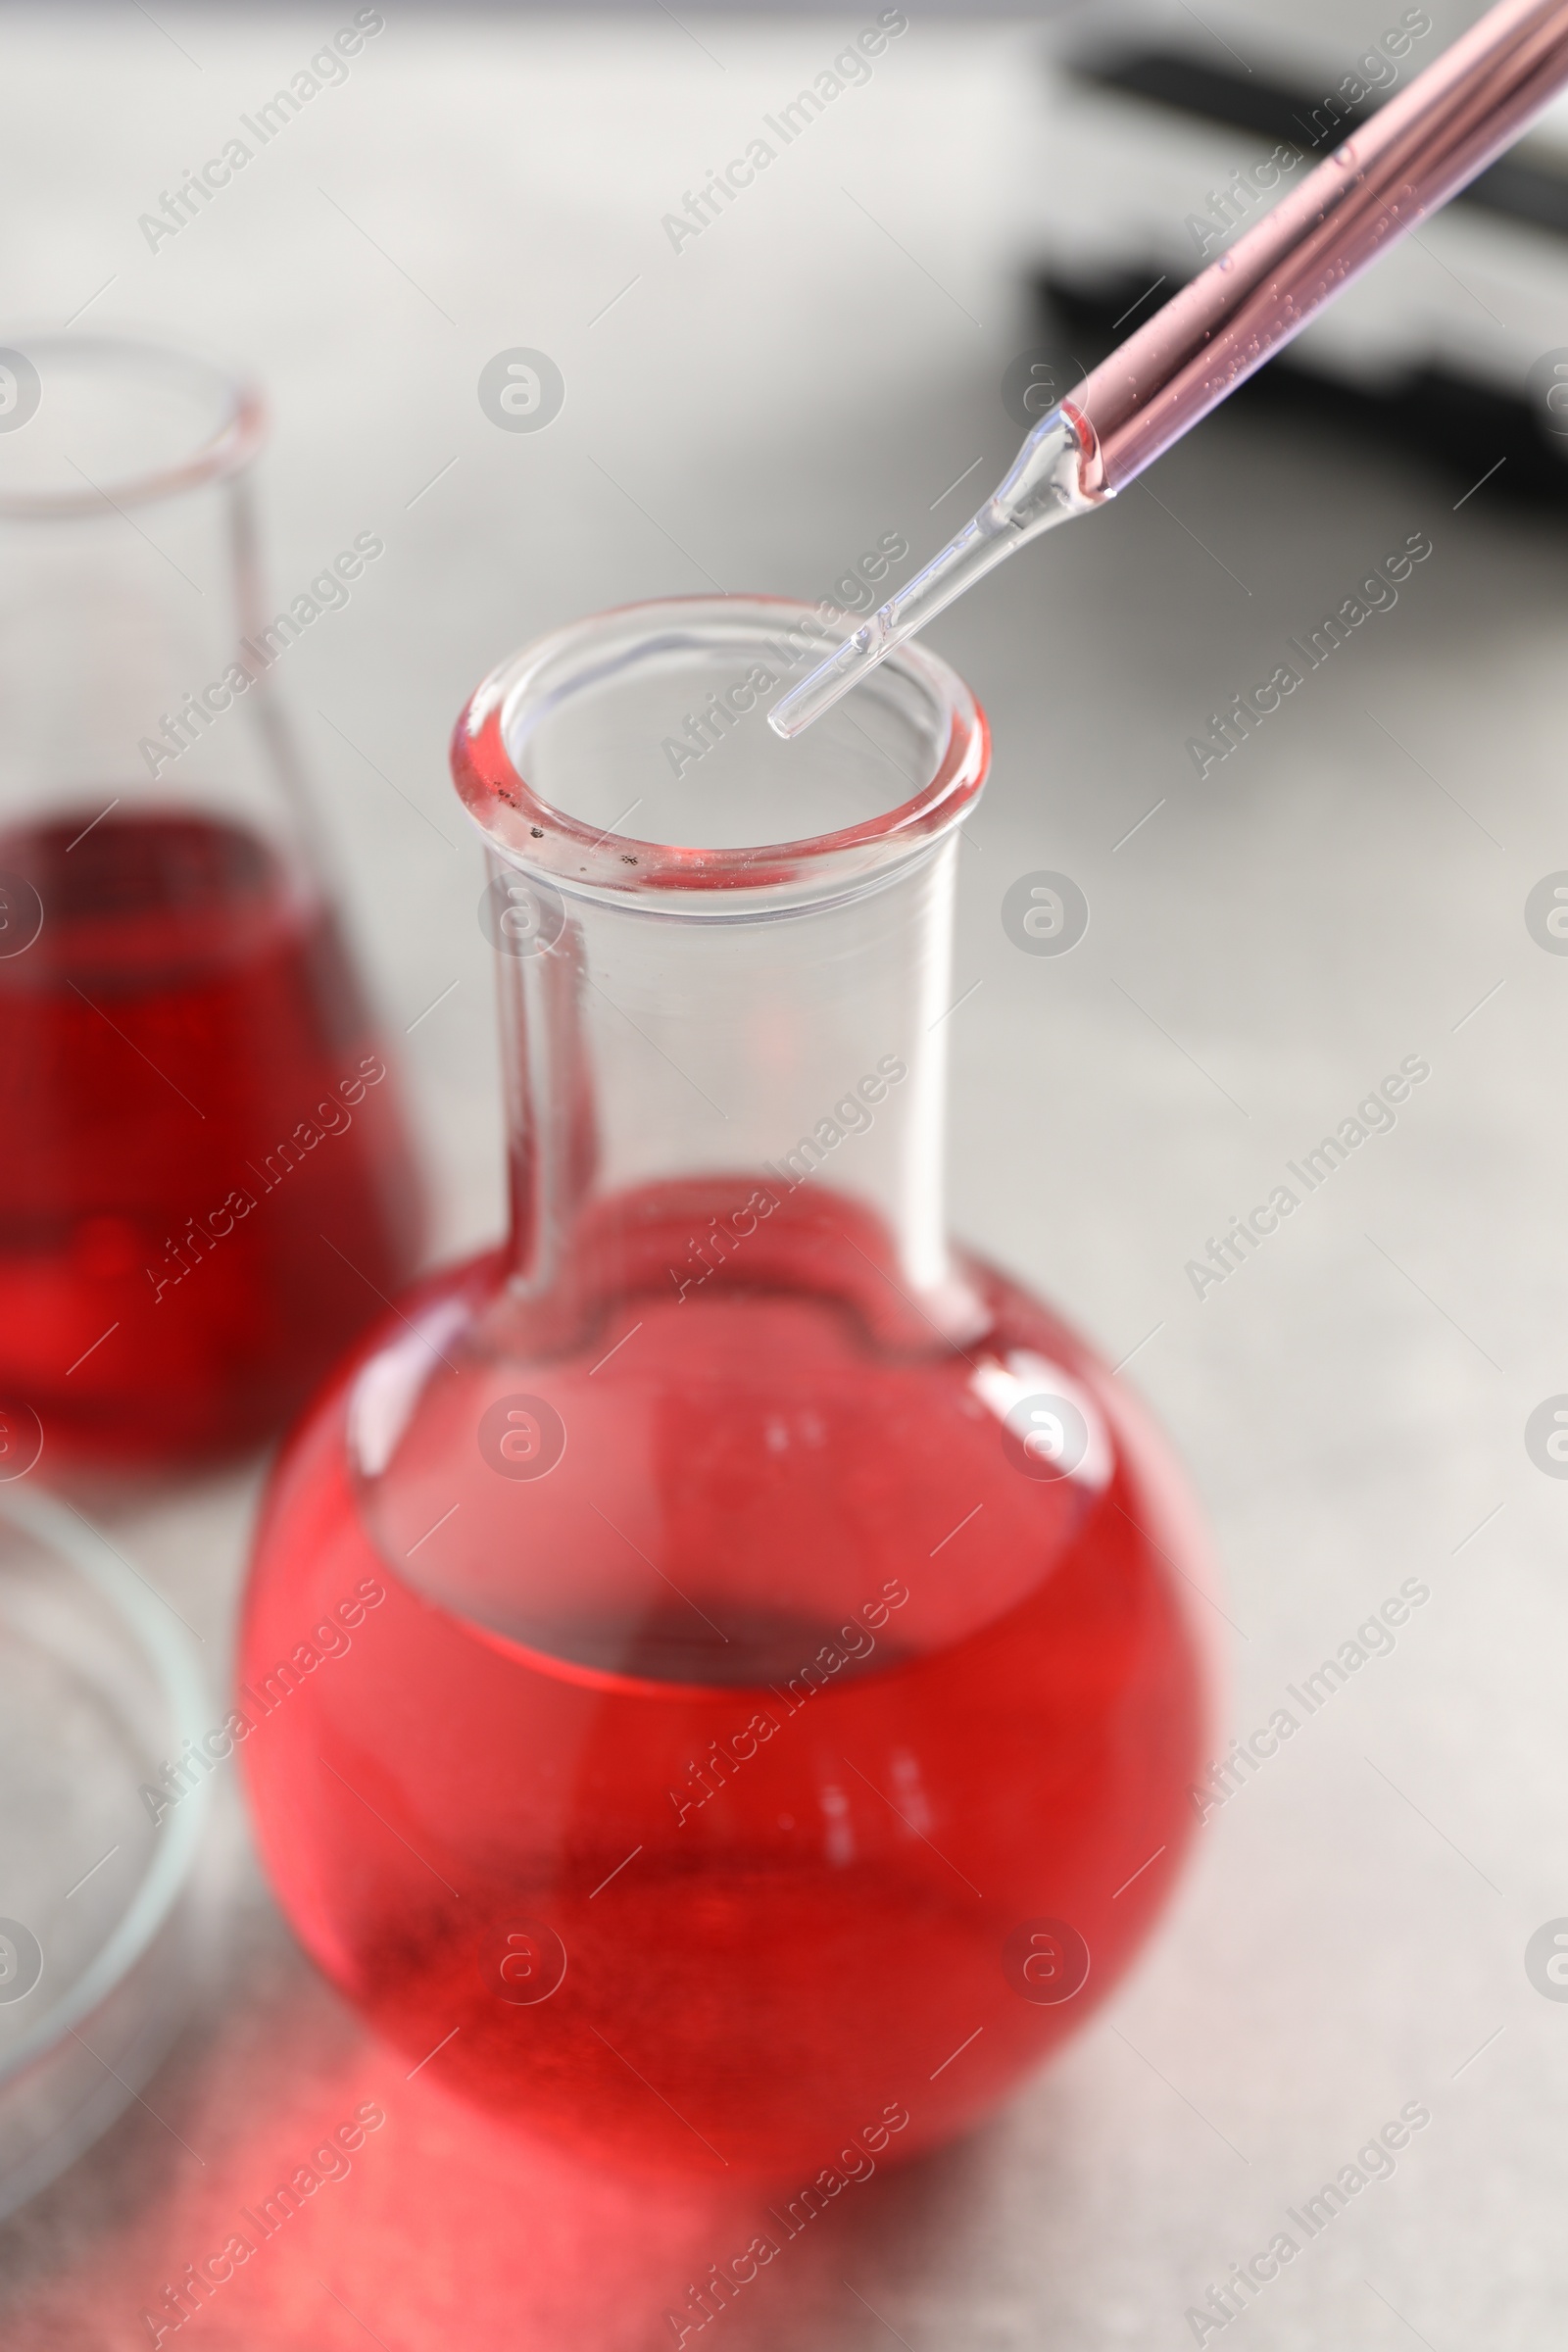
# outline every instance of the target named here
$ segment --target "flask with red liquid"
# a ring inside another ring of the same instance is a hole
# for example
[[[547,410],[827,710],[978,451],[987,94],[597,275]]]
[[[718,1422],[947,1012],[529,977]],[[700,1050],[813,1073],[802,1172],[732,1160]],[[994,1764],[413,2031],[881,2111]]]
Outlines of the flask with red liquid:
[[[958,839],[989,761],[985,719],[956,676],[912,645],[795,747],[771,735],[764,705],[808,649],[802,607],[731,596],[634,607],[563,630],[503,666],[475,695],[455,736],[455,778],[492,860],[479,917],[499,952],[513,1218],[504,1246],[416,1287],[320,1396],[277,1473],[257,1539],[233,1719],[267,1865],[287,1913],[319,1965],[431,2082],[627,2167],[804,2179],[930,2147],[984,2114],[1115,1984],[1167,1897],[1188,1840],[1207,1706],[1203,1639],[1191,1614],[1204,1557],[1181,1482],[1132,1396],[1045,1304],[945,1236],[942,1174],[952,897]]]
[[[248,469],[264,428],[257,395],[190,355],[116,338],[73,334],[0,352],[0,1451],[12,1476],[43,1446],[55,1467],[89,1460],[149,1468],[237,1448],[270,1433],[416,1265],[423,1203],[391,1074],[323,882],[310,801],[271,674],[299,636],[351,595],[381,545],[365,533],[276,612],[261,602]]]

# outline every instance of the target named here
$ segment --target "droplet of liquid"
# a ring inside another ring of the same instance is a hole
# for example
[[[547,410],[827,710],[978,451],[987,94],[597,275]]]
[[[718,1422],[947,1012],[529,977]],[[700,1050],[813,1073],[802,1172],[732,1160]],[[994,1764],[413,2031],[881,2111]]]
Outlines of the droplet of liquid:
[[[1227,254],[1220,258],[1217,266],[1221,271],[1229,271],[1234,266],[1233,255]]]
[[[1355,161],[1353,145],[1348,142],[1335,153],[1334,161],[1343,168],[1348,168]]]

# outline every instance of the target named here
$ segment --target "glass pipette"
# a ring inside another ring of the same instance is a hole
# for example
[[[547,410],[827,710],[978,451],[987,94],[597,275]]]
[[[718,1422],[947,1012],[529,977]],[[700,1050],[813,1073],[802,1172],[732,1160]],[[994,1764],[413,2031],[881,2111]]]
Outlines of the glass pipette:
[[[1486,168],[1568,82],[1568,0],[1501,0],[1431,66],[1086,377],[1032,430],[1001,486],[949,545],[768,712],[770,726],[786,740],[800,734],[906,639],[1018,548],[1064,520],[1104,504],[1231,393],[1396,238],[1409,232]]]

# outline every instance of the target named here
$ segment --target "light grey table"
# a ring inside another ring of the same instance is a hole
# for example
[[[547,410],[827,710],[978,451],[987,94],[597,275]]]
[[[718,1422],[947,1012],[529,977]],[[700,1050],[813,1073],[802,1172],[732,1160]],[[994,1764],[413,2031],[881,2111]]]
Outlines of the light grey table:
[[[963,872],[953,1107],[955,1223],[1071,1310],[1163,1415],[1203,1496],[1226,1578],[1234,1725],[1250,1732],[1408,1577],[1431,1600],[1202,1830],[1196,1867],[1148,1960],[1054,2071],[972,2145],[857,2190],[721,2323],[732,2345],[1174,2347],[1195,2340],[1186,2313],[1410,2101],[1432,2121],[1228,2328],[1256,2346],[1539,2347],[1563,2310],[1567,2013],[1526,1981],[1526,1938],[1568,1906],[1564,1810],[1567,1491],[1526,1458],[1525,1417],[1568,1382],[1564,1048],[1568,968],[1526,934],[1526,892],[1568,858],[1562,772],[1564,537],[1398,460],[1243,418],[1214,421],[1109,514],[993,579],[936,632],[994,716],[997,771]],[[719,223],[675,254],[661,216],[841,46],[853,23],[422,17],[388,9],[386,30],[198,221],[149,253],[137,216],[320,45],[329,17],[34,10],[5,14],[6,299],[18,320],[150,324],[249,359],[274,392],[278,430],[265,475],[271,579],[283,595],[360,528],[387,538],[375,580],[287,658],[359,937],[404,1055],[441,1194],[443,1249],[493,1233],[502,1204],[489,957],[472,916],[481,877],[443,775],[448,724],[484,667],[544,625],[615,601],[716,582],[820,594],[866,538],[897,528],[924,549],[1012,446],[997,386],[1033,327],[1022,311],[1008,193],[1028,170],[1029,31],[922,20]],[[258,1882],[232,1809],[215,1840],[205,2005],[140,2109],[0,2236],[5,2343],[20,2352],[149,2343],[142,2311],[363,2098],[384,2102],[386,2130],[192,2327],[211,2346],[655,2346],[688,2281],[748,2238],[747,2208],[596,2178],[514,2146],[380,2052],[299,1959]],[[256,1488],[250,1475],[149,1497],[104,1496],[101,1515],[222,1653]],[[1416,529],[1433,557],[1247,748],[1200,782],[1182,747],[1214,705],[1268,673],[1284,645]],[[1199,1299],[1184,1266],[1407,1054],[1432,1077],[1240,1272]],[[1072,872],[1094,908],[1088,939],[1059,962],[1018,956],[998,919],[1006,883],[1042,864]],[[499,434],[474,398],[483,362],[517,343],[555,355],[569,396],[548,433]]]

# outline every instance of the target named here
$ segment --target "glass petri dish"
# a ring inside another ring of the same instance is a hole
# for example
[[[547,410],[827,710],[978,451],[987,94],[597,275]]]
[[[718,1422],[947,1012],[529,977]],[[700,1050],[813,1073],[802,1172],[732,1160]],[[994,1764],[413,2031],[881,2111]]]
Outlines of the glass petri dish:
[[[175,1613],[89,1523],[47,1494],[0,1486],[0,2220],[55,2179],[113,2122],[166,2054],[185,2014],[193,1954],[192,1880],[209,1801],[206,1775],[156,1822],[141,1789],[216,1723],[192,1641]]]

